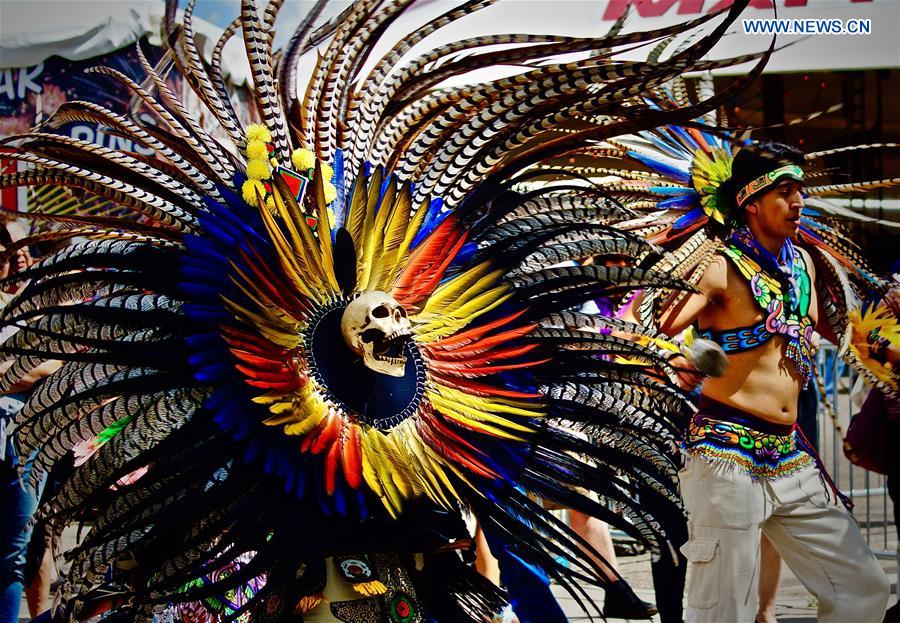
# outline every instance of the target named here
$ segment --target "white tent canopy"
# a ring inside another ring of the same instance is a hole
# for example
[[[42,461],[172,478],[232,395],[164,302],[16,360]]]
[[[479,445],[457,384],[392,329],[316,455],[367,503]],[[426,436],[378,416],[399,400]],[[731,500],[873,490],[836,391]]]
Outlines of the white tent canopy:
[[[0,69],[34,66],[54,55],[73,61],[84,60],[104,55],[134,44],[141,36],[150,35],[152,43],[159,44],[164,5],[163,0],[43,0],[39,1],[3,0],[0,4]],[[234,41],[226,47],[223,57],[223,74],[233,83],[239,85],[246,83],[251,73],[239,41]],[[208,57],[222,32],[220,28],[194,17],[194,27],[204,54]]]

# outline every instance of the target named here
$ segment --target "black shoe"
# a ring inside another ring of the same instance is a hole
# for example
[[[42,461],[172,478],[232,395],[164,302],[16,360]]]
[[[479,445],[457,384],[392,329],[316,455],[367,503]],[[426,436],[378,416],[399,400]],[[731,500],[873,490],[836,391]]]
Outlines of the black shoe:
[[[644,620],[650,620],[658,611],[654,604],[643,601],[636,595],[628,584],[620,580],[613,583],[607,588],[603,611],[606,618],[614,618]]]
[[[883,623],[900,623],[900,602],[887,609],[883,621]]]

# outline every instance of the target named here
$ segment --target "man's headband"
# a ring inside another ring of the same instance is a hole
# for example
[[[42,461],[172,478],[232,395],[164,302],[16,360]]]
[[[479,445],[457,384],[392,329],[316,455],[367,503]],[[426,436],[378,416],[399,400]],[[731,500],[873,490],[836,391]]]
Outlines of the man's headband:
[[[774,185],[784,178],[788,177],[796,180],[802,182],[804,178],[803,170],[798,165],[787,165],[776,169],[764,175],[753,180],[741,189],[737,195],[737,202],[738,206],[742,206],[750,197],[767,188]]]

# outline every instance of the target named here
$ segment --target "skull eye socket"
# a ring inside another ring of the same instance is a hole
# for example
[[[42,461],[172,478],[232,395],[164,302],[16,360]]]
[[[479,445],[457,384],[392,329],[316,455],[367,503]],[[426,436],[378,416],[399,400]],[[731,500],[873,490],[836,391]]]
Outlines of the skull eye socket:
[[[372,316],[379,319],[386,318],[390,315],[389,309],[384,305],[379,305],[372,310]]]
[[[398,306],[397,311],[398,311],[401,318],[405,318],[407,317],[407,313],[405,309],[401,306]]]
[[[370,329],[361,333],[360,338],[364,343],[371,343],[383,336],[383,332],[377,329]]]

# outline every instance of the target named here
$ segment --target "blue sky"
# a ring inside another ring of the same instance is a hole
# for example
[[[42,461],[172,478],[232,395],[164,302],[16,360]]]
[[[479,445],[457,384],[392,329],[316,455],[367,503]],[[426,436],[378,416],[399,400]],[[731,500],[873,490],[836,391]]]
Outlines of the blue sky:
[[[198,0],[195,6],[194,13],[195,15],[220,27],[223,28],[235,17],[239,14],[241,4],[240,0]],[[179,4],[183,7],[186,3],[182,2]]]
[[[225,27],[236,17],[240,14],[241,0],[197,0],[194,11],[195,16],[199,17],[221,28]],[[275,45],[277,47],[287,42],[295,27],[313,4],[313,0],[285,0],[277,20]],[[184,0],[180,0],[179,5],[182,9],[188,3]],[[265,6],[265,0],[257,0],[258,5]]]

